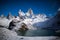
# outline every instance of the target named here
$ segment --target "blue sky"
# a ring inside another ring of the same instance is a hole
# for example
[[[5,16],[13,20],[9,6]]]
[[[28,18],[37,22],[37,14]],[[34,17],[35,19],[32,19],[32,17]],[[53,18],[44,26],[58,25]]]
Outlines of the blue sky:
[[[7,13],[11,12],[12,15],[16,15],[17,17],[18,13],[19,9],[20,9],[25,12],[27,12],[29,8],[33,8],[32,9],[34,13],[35,14],[44,13],[49,16],[54,16],[57,11],[57,10],[60,6],[60,1],[58,0],[0,0],[0,15],[3,13],[5,16],[9,14]]]

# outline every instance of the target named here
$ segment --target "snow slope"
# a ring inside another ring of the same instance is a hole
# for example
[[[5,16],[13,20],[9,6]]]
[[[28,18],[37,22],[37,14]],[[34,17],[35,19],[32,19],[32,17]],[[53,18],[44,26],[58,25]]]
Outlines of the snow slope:
[[[22,36],[18,36],[16,33],[5,28],[0,28],[0,40],[60,40],[60,38],[59,37],[51,36],[44,36],[40,37],[42,36],[36,37],[32,37]]]
[[[9,20],[6,18],[0,18],[0,26],[3,26],[7,28],[9,26],[10,20]]]

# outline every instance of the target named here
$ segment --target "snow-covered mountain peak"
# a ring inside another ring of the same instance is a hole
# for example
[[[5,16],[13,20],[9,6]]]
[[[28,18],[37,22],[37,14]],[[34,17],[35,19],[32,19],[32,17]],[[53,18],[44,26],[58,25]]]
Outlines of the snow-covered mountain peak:
[[[19,13],[19,16],[25,16],[25,14],[22,10],[21,12],[21,8],[18,13]]]
[[[31,8],[27,11],[31,14],[33,14],[33,10]]]
[[[33,14],[33,10],[30,8],[26,14],[26,16],[32,16]]]

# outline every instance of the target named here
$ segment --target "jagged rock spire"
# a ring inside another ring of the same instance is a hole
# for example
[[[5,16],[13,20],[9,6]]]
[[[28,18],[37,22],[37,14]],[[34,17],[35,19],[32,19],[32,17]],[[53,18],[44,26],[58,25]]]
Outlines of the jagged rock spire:
[[[12,12],[9,12],[7,17],[8,19],[12,19],[13,17],[11,13]]]
[[[18,13],[20,14],[21,12],[21,8]]]
[[[21,8],[18,13],[20,17],[25,15],[23,11],[21,11]]]
[[[12,16],[10,11],[8,14],[8,16]]]
[[[21,16],[21,8],[18,13],[19,17]]]
[[[26,16],[31,17],[33,16],[33,10],[30,8],[26,14]]]
[[[25,18],[25,14],[22,10],[21,12],[21,8],[18,13],[18,15],[20,19],[24,19]]]
[[[33,15],[33,10],[31,8],[28,10],[29,14]]]

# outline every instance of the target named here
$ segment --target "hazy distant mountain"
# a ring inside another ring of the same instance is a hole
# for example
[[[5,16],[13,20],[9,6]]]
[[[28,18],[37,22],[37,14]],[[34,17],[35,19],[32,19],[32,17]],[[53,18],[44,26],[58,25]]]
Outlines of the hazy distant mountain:
[[[36,26],[42,28],[52,29],[55,30],[60,29],[60,10],[58,10],[55,16],[51,18],[50,19],[43,22],[39,22],[34,24],[34,26]]]

